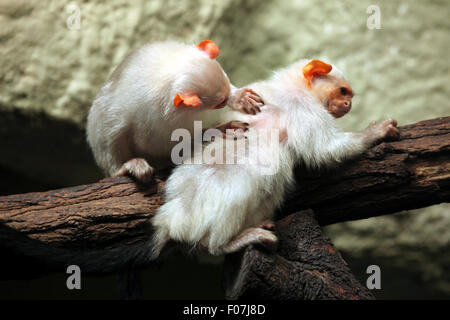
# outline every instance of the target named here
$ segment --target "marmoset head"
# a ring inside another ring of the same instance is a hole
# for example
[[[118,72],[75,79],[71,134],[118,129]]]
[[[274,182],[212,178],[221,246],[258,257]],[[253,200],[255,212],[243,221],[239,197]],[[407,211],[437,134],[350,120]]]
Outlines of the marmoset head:
[[[175,107],[182,106],[205,109],[217,109],[226,107],[230,93],[230,87],[229,80],[219,63],[215,59],[219,54],[219,48],[212,40],[204,40],[191,49],[186,56],[184,61],[189,61],[183,71],[178,77],[176,85],[177,94],[175,95],[174,102]]]
[[[302,70],[306,83],[306,85],[323,104],[328,111],[336,118],[340,118],[350,111],[352,104],[352,98],[354,94],[352,89],[348,82],[344,78],[341,72],[336,67],[318,60],[312,60],[304,66]]]

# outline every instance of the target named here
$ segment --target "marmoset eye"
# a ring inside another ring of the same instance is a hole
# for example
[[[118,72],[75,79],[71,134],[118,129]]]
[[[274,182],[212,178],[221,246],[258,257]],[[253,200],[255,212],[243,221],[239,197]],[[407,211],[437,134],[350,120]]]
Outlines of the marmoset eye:
[[[346,88],[345,87],[341,87],[340,89],[340,93],[343,95],[346,95],[348,92]]]

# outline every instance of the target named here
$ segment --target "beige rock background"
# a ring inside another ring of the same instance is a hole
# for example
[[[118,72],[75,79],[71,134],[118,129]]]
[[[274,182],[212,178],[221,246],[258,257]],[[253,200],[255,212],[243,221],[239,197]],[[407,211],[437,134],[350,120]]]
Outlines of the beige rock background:
[[[355,130],[364,128],[371,120],[393,117],[403,124],[450,114],[450,64],[449,60],[450,4],[447,0],[411,1],[401,0],[294,0],[224,0],[160,1],[116,0],[104,2],[65,1],[0,0],[0,146],[2,153],[0,160],[0,194],[16,193],[91,182],[100,177],[85,142],[84,128],[87,111],[101,84],[129,50],[147,42],[166,39],[177,39],[194,43],[207,38],[215,40],[221,48],[220,61],[234,83],[240,86],[255,80],[268,77],[272,70],[304,57],[325,57],[341,68],[357,92],[352,113],[340,121],[343,128]],[[379,264],[382,271],[382,289],[375,293],[381,298],[450,298],[450,292],[450,232],[450,208],[449,204],[395,215],[330,226],[326,229],[363,283],[366,278],[365,270],[369,264]],[[167,284],[155,279],[165,277],[178,284],[176,297],[192,297],[192,284],[187,281],[201,271],[206,285],[199,285],[197,297],[220,297],[220,267],[199,267],[190,261],[181,260],[188,267],[182,270],[150,271],[145,277],[152,285],[148,297],[157,297]],[[381,15],[381,29],[371,30],[366,26],[368,5],[378,5]],[[66,23],[76,21],[77,7],[80,14],[80,29],[70,29]],[[51,277],[39,282],[42,288],[61,280]],[[34,295],[24,289],[16,291],[18,297]],[[0,282],[0,296],[3,287],[23,285]]]

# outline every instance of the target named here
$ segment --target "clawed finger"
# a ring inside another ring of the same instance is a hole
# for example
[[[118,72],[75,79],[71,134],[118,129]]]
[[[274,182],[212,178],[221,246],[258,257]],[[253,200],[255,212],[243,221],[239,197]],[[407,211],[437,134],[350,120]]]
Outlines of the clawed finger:
[[[241,129],[248,130],[249,124],[250,123],[238,121],[231,121],[229,129]]]
[[[245,88],[244,91],[247,92],[248,92],[254,95],[258,96],[258,94],[253,90],[249,88]]]
[[[251,105],[248,105],[244,107],[244,109],[247,114],[256,115],[257,112],[256,111]]]
[[[253,100],[249,100],[249,104],[253,107],[258,108],[256,109],[260,112],[261,111],[260,107],[261,107],[265,104],[258,102],[257,102]]]
[[[253,108],[257,114],[258,113],[262,111],[261,110],[258,106],[254,105],[253,104]]]
[[[261,112],[261,110],[259,106],[255,104],[250,104],[246,106],[246,110],[248,110],[250,114],[255,115],[260,112]]]
[[[248,95],[248,98],[258,103],[260,103],[264,104],[264,103],[261,97],[257,95]]]

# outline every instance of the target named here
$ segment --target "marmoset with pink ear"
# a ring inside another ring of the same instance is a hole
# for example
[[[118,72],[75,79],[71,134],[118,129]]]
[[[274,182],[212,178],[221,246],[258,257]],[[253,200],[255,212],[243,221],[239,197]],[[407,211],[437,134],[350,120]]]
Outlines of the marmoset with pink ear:
[[[340,71],[334,66],[318,60],[303,60],[276,72],[271,79],[247,86],[260,94],[266,105],[260,113],[247,119],[251,129],[245,135],[248,139],[241,139],[245,145],[244,149],[226,147],[229,140],[219,136],[204,148],[201,155],[205,160],[205,151],[210,158],[199,165],[185,164],[176,167],[166,183],[166,200],[152,220],[155,232],[151,247],[153,251],[152,259],[156,258],[168,240],[190,244],[194,248],[202,248],[212,255],[220,255],[236,251],[250,244],[261,244],[273,250],[278,240],[271,230],[271,220],[275,211],[283,202],[286,192],[294,183],[293,168],[296,163],[302,163],[308,168],[321,168],[333,166],[360,154],[377,141],[387,138],[399,138],[396,120],[388,120],[371,124],[362,132],[343,132],[336,127],[335,119],[343,116],[351,110],[353,90]],[[277,143],[273,143],[266,130],[278,130]],[[250,149],[254,140],[257,147]],[[267,165],[272,166],[272,170],[267,172]]]
[[[213,110],[222,108],[228,105],[231,109],[250,114],[257,114],[263,104],[261,98],[251,89],[238,89],[231,85],[229,79],[215,58],[219,55],[219,49],[213,41],[205,40],[195,46],[173,41],[159,42],[142,46],[129,54],[115,70],[107,82],[101,89],[90,110],[87,123],[87,139],[98,165],[109,175],[131,175],[141,182],[151,181],[155,170],[167,168],[170,164],[171,149],[176,142],[171,141],[171,134],[176,129],[183,128],[193,132],[194,120],[201,120],[204,125],[218,125],[213,118]]]

